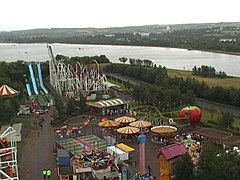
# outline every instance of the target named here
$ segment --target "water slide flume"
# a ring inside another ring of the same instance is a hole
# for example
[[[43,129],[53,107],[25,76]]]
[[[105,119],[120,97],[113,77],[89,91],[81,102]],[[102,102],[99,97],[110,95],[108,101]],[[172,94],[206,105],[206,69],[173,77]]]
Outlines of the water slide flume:
[[[37,65],[38,75],[40,83],[41,89],[45,92],[43,93],[48,94],[48,91],[44,85],[43,80],[42,71],[41,70],[41,66],[39,62]]]
[[[28,96],[31,96],[32,94],[30,86],[30,85],[27,81],[26,85],[26,89],[27,89]]]
[[[35,94],[38,95],[39,93],[36,82],[33,70],[32,64],[28,64],[30,74],[32,82],[33,88]]]

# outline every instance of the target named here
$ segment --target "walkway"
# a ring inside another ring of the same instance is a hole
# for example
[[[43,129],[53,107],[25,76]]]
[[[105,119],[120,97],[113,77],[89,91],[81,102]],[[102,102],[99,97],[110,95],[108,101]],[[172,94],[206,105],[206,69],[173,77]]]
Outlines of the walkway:
[[[26,147],[24,147],[22,151],[22,155],[19,161],[19,168],[20,178],[21,180],[25,180],[26,178],[26,171],[29,170],[30,174],[30,179],[33,180],[39,180],[43,179],[42,175],[42,171],[44,168],[52,170],[52,174],[51,179],[56,180],[58,179],[56,166],[56,162],[53,151],[54,141],[54,133],[53,129],[50,125],[51,118],[50,115],[52,111],[50,109],[49,114],[44,115],[45,122],[43,123],[43,127],[38,130],[39,131],[29,133],[27,137],[27,142],[28,140]]]

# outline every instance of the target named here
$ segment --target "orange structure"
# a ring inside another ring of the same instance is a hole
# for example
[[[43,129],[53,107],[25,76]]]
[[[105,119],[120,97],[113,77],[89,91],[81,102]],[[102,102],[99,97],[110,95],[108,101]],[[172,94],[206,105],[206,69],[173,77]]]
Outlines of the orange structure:
[[[173,166],[175,161],[180,157],[188,152],[187,148],[182,144],[174,144],[167,146],[160,149],[159,152],[158,156],[160,164],[160,176],[159,174],[160,180],[170,180],[173,178],[171,178],[173,174],[172,173]]]

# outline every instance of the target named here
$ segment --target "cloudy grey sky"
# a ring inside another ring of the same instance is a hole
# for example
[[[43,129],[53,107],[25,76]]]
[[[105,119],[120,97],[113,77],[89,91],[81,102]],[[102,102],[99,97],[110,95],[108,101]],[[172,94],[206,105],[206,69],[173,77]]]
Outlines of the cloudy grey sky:
[[[139,25],[162,24],[202,23],[205,22],[233,22],[240,21],[239,9],[240,1],[238,0],[4,0],[0,2],[0,30],[18,30],[25,29],[63,27],[61,28],[106,27],[134,26]]]

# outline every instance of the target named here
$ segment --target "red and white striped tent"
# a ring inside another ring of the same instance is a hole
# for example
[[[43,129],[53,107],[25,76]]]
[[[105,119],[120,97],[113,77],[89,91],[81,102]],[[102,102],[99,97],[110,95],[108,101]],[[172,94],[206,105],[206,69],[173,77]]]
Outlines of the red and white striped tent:
[[[6,85],[2,85],[0,88],[0,97],[10,97],[15,96],[19,94],[19,91],[16,90]]]

